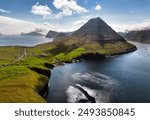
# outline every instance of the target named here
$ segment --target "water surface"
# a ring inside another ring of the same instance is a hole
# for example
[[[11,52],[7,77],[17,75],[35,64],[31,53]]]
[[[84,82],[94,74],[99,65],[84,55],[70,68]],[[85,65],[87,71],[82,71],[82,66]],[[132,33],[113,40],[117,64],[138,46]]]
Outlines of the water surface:
[[[32,47],[39,44],[47,43],[52,41],[52,39],[48,38],[43,37],[45,36],[21,36],[17,35],[19,36],[0,36],[0,46],[25,46]]]
[[[57,103],[74,102],[91,102],[89,98],[90,97],[95,99],[95,102],[127,102],[125,103],[131,102],[135,103],[139,102],[142,103],[146,102],[150,102],[150,45],[141,43],[131,42],[138,47],[138,50],[134,52],[122,55],[121,55],[106,59],[98,59],[100,60],[82,62],[69,64],[62,66],[55,67],[52,71],[52,76],[50,79],[50,86],[49,93],[47,98],[48,102],[53,103],[53,102]]]

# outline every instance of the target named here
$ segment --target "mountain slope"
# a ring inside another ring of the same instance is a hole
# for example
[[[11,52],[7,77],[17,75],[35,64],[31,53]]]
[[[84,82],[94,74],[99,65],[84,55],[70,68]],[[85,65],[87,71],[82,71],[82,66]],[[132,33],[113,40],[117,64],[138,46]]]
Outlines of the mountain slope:
[[[117,33],[109,26],[101,19],[98,17],[99,18],[95,18],[90,20],[78,30],[73,34],[73,37],[80,39],[89,40],[104,41],[126,41]]]
[[[150,29],[146,30],[136,31],[132,31],[126,34],[125,35],[124,37],[129,40],[133,41],[146,43],[150,43]]]
[[[136,50],[136,46],[133,45],[127,42],[126,41],[126,40],[117,33],[102,20],[103,19],[97,18],[95,18],[90,20],[78,30],[71,34],[71,35],[56,39],[53,43],[56,43],[57,40],[57,44],[62,44],[67,43],[65,44],[67,47],[76,46],[76,49],[81,48],[85,50],[81,52],[84,53],[96,53],[105,55],[118,54],[132,51]],[[78,53],[80,52],[82,51],[78,51]]]

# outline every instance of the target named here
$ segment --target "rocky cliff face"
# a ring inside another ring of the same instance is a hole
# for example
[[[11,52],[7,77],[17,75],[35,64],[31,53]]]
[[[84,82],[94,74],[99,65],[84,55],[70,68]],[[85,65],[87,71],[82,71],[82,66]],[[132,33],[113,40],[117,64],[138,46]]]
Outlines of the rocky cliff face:
[[[48,38],[59,38],[64,37],[68,34],[63,32],[58,32],[50,30],[46,36]]]
[[[113,41],[111,40],[116,41],[126,41],[117,33],[109,26],[100,18],[98,17],[99,18],[95,18],[90,20],[78,30],[75,33],[74,31],[73,37],[80,39],[98,41]]]
[[[146,30],[136,31],[127,32],[129,33],[126,34],[123,36],[127,39],[133,41],[146,43],[150,43],[150,29]]]
[[[58,32],[50,30],[46,36],[48,38],[55,38],[57,36]]]

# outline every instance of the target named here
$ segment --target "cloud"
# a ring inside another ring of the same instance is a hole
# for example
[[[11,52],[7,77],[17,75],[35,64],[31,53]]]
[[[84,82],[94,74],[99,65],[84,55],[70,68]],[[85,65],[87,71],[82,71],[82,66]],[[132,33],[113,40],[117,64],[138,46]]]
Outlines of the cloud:
[[[75,21],[74,24],[76,26],[80,26],[84,25],[87,21],[88,20],[77,20],[79,21]]]
[[[150,19],[146,19],[148,20],[144,20],[143,22],[139,23],[125,24],[113,24],[109,23],[109,24],[115,31],[120,32],[125,32],[137,30],[141,30],[150,29]],[[74,22],[73,23],[74,27],[77,29],[84,25],[88,20],[95,17],[96,16],[82,16],[80,19]]]
[[[17,35],[21,33],[28,33],[34,31],[39,32],[45,35],[46,35],[49,30],[62,31],[66,32],[73,31],[77,29],[78,28],[71,25],[73,24],[67,23],[67,25],[65,24],[62,25],[62,24],[55,23],[55,20],[53,24],[52,22],[50,23],[47,22],[43,23],[36,23],[24,20],[11,18],[11,17],[0,16],[0,27],[1,25],[0,33],[1,33],[5,35]]]
[[[141,30],[150,29],[150,20],[146,20],[140,23],[128,24],[118,25],[120,24],[110,24],[111,27],[118,32],[126,32],[136,30]]]
[[[10,13],[12,12],[2,9],[0,9],[0,13]]]
[[[89,14],[91,15],[84,15],[79,17],[78,20],[74,21],[73,24],[77,30],[79,28],[89,21],[90,19],[95,18],[98,16],[96,15],[97,16],[93,15]]]
[[[32,32],[43,33],[45,29],[41,27],[42,28],[34,28],[36,29]]]
[[[60,11],[60,13],[53,15],[53,17],[51,18],[58,19],[63,18],[63,15]]]
[[[48,30],[52,30],[62,32],[71,32],[76,30],[79,29],[79,26],[75,26],[71,24],[73,23],[61,24],[57,23],[53,23],[45,22],[44,24],[44,28]]]
[[[50,8],[46,5],[45,6],[43,5],[39,5],[38,1],[36,4],[32,6],[31,14],[32,12],[33,14],[43,16],[45,18],[50,15],[52,14],[52,12]]]
[[[24,20],[18,19],[16,19],[9,17],[0,16],[0,27],[1,25],[0,33],[7,35],[10,35],[15,34],[13,35],[19,34],[23,32],[23,33],[27,33],[32,31],[36,31],[41,33],[45,35],[49,30],[53,30],[62,32],[66,32],[73,31],[78,29],[90,19],[87,19],[93,17],[91,16],[84,16],[83,19],[80,18],[76,21],[67,22],[67,24],[63,24],[57,23],[57,21],[41,23],[36,23]],[[110,24],[111,27],[118,32],[125,32],[129,31],[136,30],[150,29],[150,20],[146,20],[141,23],[127,24]]]
[[[102,8],[100,5],[96,5],[95,10],[100,11]]]
[[[58,13],[57,17],[70,16],[74,14],[78,14],[90,12],[88,10],[83,7],[79,6],[76,1],[77,0],[54,0],[53,5],[58,9],[62,11]]]
[[[27,21],[18,19],[16,19],[8,17],[0,16],[0,25],[1,27],[0,32],[6,35],[10,35],[14,34],[14,35],[22,33],[22,32],[27,33],[33,31],[38,28],[42,28],[42,25]]]

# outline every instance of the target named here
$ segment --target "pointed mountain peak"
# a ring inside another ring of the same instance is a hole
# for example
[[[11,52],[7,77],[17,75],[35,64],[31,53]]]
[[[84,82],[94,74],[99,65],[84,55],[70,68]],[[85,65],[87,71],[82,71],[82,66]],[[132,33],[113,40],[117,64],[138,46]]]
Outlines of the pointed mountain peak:
[[[117,33],[108,25],[99,17],[95,18],[94,18],[90,20],[85,24],[78,30],[73,34],[73,36],[80,39],[91,40],[96,40],[100,41],[99,40],[103,41],[108,40],[123,40],[123,38]]]
[[[93,18],[88,21],[89,22],[105,22],[99,17],[95,17],[97,18]]]

